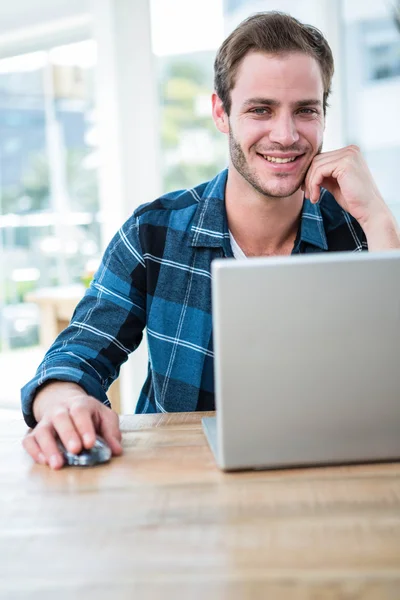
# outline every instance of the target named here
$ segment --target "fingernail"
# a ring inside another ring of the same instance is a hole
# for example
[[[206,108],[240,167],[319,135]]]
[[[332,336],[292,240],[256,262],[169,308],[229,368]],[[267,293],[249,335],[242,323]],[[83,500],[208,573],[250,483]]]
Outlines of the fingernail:
[[[67,445],[70,452],[75,452],[78,448],[78,443],[76,442],[77,441],[72,439],[70,440],[69,440]]]
[[[57,455],[51,455],[49,463],[51,468],[54,469],[58,467],[60,465],[59,458]]]
[[[86,446],[92,443],[93,441],[93,436],[90,434],[87,433],[83,435],[83,439],[85,446]]]
[[[44,454],[40,453],[39,453],[38,458],[38,462],[41,464],[46,464],[46,460]]]

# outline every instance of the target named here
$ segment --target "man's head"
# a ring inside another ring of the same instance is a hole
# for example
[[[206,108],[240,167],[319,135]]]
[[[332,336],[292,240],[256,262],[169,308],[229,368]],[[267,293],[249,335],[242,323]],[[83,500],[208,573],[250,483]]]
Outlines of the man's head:
[[[301,185],[312,159],[321,150],[325,115],[333,73],[333,58],[328,43],[316,28],[302,24],[291,16],[280,13],[258,13],[239,25],[224,42],[218,52],[215,62],[215,94],[213,98],[213,116],[218,128],[229,135],[231,162],[236,171],[257,191],[268,196],[283,197],[292,195]],[[288,164],[287,159],[296,159]]]
[[[300,52],[306,54],[315,59],[320,67],[324,90],[323,97],[323,111],[326,115],[327,101],[331,91],[331,85],[334,69],[334,64],[331,49],[321,32],[313,26],[303,24],[289,15],[277,12],[264,12],[251,16],[241,23],[226,39],[221,46],[217,54],[214,65],[214,85],[216,93],[223,103],[225,111],[229,117],[231,106],[231,91],[235,84],[238,69],[243,58],[250,52],[261,52],[274,55],[281,55]]]

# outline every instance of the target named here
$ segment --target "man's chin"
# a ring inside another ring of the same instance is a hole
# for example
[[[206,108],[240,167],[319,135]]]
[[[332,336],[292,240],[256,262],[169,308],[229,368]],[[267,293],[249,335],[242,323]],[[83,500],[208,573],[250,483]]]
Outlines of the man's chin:
[[[302,182],[299,182],[298,184],[290,186],[281,185],[273,186],[262,186],[262,188],[264,195],[273,198],[286,198],[292,196],[301,189]]]
[[[290,197],[300,190],[301,187],[304,183],[305,177],[308,170],[308,164],[301,172],[296,174],[282,173],[277,173],[273,176],[263,181],[263,177],[258,174],[258,180],[259,186],[263,191],[264,195],[270,197],[283,198]]]

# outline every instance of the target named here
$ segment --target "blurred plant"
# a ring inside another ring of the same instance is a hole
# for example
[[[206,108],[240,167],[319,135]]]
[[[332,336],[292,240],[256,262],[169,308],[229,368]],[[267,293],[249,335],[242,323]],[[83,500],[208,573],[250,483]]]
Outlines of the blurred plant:
[[[211,111],[211,100],[209,114],[205,114],[198,109],[198,101],[211,96],[212,82],[212,74],[208,66],[212,64],[211,53],[200,53],[195,56],[172,58],[168,59],[160,82],[161,110],[161,140],[164,157],[164,183],[163,187],[165,191],[181,188],[190,187],[214,176],[224,163],[221,159],[221,148],[223,141],[210,117]],[[182,159],[180,150],[188,132],[205,131],[209,137],[209,147],[210,159],[206,165],[192,156]]]

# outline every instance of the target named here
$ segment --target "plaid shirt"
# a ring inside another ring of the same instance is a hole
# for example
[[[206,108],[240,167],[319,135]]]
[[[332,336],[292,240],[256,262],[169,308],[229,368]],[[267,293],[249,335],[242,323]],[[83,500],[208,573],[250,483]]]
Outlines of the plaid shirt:
[[[120,366],[138,346],[147,327],[149,358],[148,374],[137,404],[136,412],[141,413],[207,410],[214,408],[213,353],[211,308],[211,263],[215,258],[233,257],[224,202],[227,173],[226,169],[214,179],[193,189],[166,194],[154,202],[139,207],[116,234],[106,250],[99,268],[87,292],[76,308],[70,324],[58,337],[46,354],[35,376],[22,390],[22,406],[25,419],[29,427],[36,424],[31,408],[36,389],[48,380],[62,380],[76,382],[90,394],[109,406],[106,390],[119,373]],[[314,205],[305,199],[293,253],[336,251],[359,251],[367,249],[365,235],[356,221],[339,207],[331,194],[323,189],[319,203]]]

